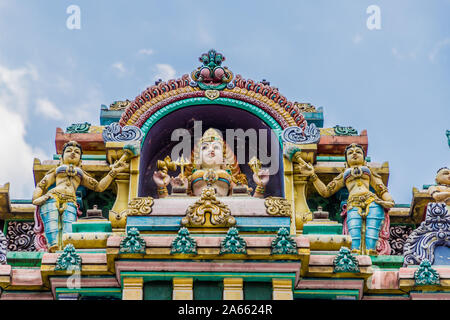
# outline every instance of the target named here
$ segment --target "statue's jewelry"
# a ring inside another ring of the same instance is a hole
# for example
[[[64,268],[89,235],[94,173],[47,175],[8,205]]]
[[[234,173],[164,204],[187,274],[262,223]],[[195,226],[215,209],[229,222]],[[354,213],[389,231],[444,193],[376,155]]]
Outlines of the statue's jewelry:
[[[259,185],[257,185],[255,192],[259,193],[260,194],[264,194],[265,192],[265,186]]]
[[[317,174],[316,173],[312,173],[314,174],[310,175],[310,178],[309,178],[311,182],[315,182],[318,178]]]
[[[158,187],[157,190],[158,195],[168,195],[168,191],[166,186],[162,186],[164,187]]]
[[[112,170],[110,171],[109,171],[108,175],[112,177],[113,178],[115,178],[117,176],[117,172],[113,170]]]

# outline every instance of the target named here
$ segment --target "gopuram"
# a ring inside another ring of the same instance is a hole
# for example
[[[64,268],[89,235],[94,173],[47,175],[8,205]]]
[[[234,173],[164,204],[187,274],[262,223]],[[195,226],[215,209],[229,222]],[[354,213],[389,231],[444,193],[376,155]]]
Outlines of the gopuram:
[[[214,49],[201,55],[199,65],[191,74],[167,81],[158,81],[133,100],[115,101],[109,107],[101,105],[99,125],[76,123],[65,129],[56,128],[54,157],[47,160],[35,159],[32,165],[36,188],[27,201],[10,199],[9,182],[0,187],[0,274],[1,300],[122,300],[273,300],[313,299],[380,300],[450,299],[450,170],[447,163],[436,169],[435,184],[413,189],[411,204],[398,204],[388,191],[389,163],[373,163],[368,153],[368,133],[349,126],[324,127],[324,110],[307,103],[293,102],[267,81],[254,81],[235,74],[224,65],[225,57]]]

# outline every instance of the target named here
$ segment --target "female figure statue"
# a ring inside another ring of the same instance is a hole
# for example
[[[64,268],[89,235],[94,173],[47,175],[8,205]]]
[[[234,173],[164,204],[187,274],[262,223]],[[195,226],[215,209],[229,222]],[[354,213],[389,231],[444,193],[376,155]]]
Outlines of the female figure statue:
[[[230,196],[234,186],[239,185],[247,187],[247,180],[245,174],[241,173],[236,158],[231,150],[227,147],[220,133],[211,127],[204,134],[194,147],[194,151],[190,161],[191,165],[186,168],[186,172],[174,178],[170,178],[166,172],[160,170],[154,173],[153,178],[158,187],[158,194],[160,198],[168,196],[167,186],[170,182],[174,186],[183,186],[187,188],[187,194],[193,196],[200,196],[203,190],[207,185],[212,183],[217,196]],[[252,176],[257,186],[253,196],[263,198],[266,186],[269,180],[269,175],[268,170],[260,169]]]
[[[32,203],[38,206],[37,211],[38,216],[37,219],[41,218],[44,225],[45,235],[50,252],[54,252],[62,247],[62,233],[72,232],[72,222],[76,221],[77,215],[76,190],[80,184],[88,188],[97,192],[103,192],[110,184],[118,173],[122,171],[127,167],[126,163],[118,162],[111,166],[111,171],[99,182],[84,171],[81,167],[81,160],[82,150],[81,145],[74,141],[69,141],[63,147],[61,161],[60,165],[55,169],[50,170],[37,185],[33,193],[32,199]],[[47,190],[54,184],[54,188]]]
[[[319,194],[324,197],[328,197],[332,195],[342,188],[347,187],[349,194],[347,202],[347,220],[348,230],[352,240],[352,253],[376,255],[376,246],[380,229],[384,220],[384,208],[388,209],[394,207],[394,202],[380,176],[372,171],[365,163],[365,157],[363,147],[357,144],[350,144],[345,150],[346,170],[331,181],[327,186],[319,179],[311,165],[304,163],[302,167],[302,173],[308,174]],[[370,186],[375,190],[375,194],[369,190]]]

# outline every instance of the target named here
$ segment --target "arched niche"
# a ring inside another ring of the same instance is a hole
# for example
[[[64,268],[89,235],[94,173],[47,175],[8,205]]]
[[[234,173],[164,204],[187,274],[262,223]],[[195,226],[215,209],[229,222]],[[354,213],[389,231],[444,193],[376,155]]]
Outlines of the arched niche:
[[[207,105],[201,105],[189,106],[175,110],[167,114],[156,122],[152,124],[151,128],[146,132],[146,136],[142,144],[140,168],[138,196],[142,197],[149,196],[157,198],[156,186],[152,178],[154,171],[157,171],[157,160],[161,160],[171,153],[173,147],[179,143],[179,141],[171,141],[172,132],[176,129],[186,129],[190,131],[193,138],[194,134],[194,121],[202,121],[202,133],[210,127],[220,130],[225,138],[225,129],[242,129],[245,131],[251,128],[256,130],[265,129],[267,134],[267,143],[268,155],[272,155],[271,145],[275,145],[277,149],[275,154],[278,154],[278,169],[277,173],[271,176],[266,191],[265,196],[284,196],[283,179],[283,163],[281,146],[277,137],[271,133],[271,127],[264,121],[254,114],[243,109],[217,104],[209,104]],[[248,143],[246,143],[246,158],[244,163],[239,163],[241,171],[246,174],[250,186],[254,190],[256,186],[253,182],[252,172],[248,165]],[[176,176],[179,172],[179,168],[177,172],[168,172],[172,176]],[[194,141],[191,142],[193,148]]]

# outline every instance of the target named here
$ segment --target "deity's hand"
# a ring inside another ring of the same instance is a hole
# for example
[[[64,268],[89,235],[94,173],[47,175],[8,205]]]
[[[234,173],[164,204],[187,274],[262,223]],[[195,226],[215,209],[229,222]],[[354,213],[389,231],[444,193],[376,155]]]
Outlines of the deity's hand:
[[[169,175],[160,170],[159,171],[155,171],[153,175],[153,179],[155,183],[158,187],[166,187],[169,183],[171,179]]]
[[[31,202],[34,203],[32,204],[39,206],[45,203],[45,201],[47,201],[50,197],[50,195],[46,194],[42,196],[37,198]]]
[[[379,199],[374,201],[376,202],[375,203],[379,204],[380,205],[384,208],[388,209],[394,207],[395,204],[394,201],[387,200],[389,201]]]
[[[256,175],[256,172],[253,176],[253,179],[256,185],[262,186],[266,186],[269,180],[270,176],[269,171],[266,169],[260,169]]]
[[[182,178],[179,176],[176,177],[171,179],[170,183],[172,187],[178,187],[187,188],[188,181],[187,178],[184,177]]]
[[[121,161],[117,161],[112,165],[110,167],[112,172],[118,173],[122,172],[128,168],[129,168],[129,164],[125,162]]]
[[[309,176],[313,175],[315,172],[314,167],[310,164],[306,162],[302,162],[304,163],[299,163],[300,170],[301,174],[303,174]]]

